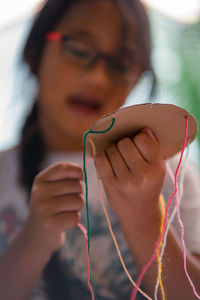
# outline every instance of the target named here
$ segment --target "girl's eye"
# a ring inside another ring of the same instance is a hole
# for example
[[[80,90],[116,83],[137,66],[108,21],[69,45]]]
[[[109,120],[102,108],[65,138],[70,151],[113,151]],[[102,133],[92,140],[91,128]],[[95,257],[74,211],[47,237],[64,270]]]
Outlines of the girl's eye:
[[[65,41],[63,44],[63,51],[66,55],[70,55],[71,57],[83,60],[87,60],[91,58],[93,55],[92,51],[85,45],[83,43],[74,41]]]
[[[66,52],[67,52],[72,55],[77,57],[86,59],[90,57],[90,52],[86,50],[76,47],[71,47],[73,46],[69,47],[66,50],[65,48]]]

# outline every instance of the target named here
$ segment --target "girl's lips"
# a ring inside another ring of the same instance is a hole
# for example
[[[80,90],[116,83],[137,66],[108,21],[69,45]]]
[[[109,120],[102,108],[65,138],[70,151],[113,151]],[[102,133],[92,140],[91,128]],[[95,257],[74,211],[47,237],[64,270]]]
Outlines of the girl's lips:
[[[97,98],[85,96],[71,96],[67,99],[67,103],[68,107],[77,113],[84,114],[96,114],[102,111],[102,103]]]

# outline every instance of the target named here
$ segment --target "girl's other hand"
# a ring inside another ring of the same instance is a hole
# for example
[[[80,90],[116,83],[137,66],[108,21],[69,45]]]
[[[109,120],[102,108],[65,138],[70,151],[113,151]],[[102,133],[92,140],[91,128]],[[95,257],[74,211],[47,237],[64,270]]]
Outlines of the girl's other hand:
[[[29,216],[24,226],[24,230],[33,241],[38,244],[39,247],[51,255],[62,246],[65,236],[65,232],[68,228],[76,226],[80,220],[80,212],[83,206],[83,201],[81,181],[83,178],[83,173],[80,166],[70,163],[59,163],[45,169],[35,177],[31,193],[30,206],[30,211]]]
[[[122,138],[117,144],[113,144],[104,152],[103,152],[95,158],[95,164],[105,189],[110,205],[117,216],[122,226],[126,228],[131,228],[132,234],[144,233],[151,224],[160,222],[160,210],[159,197],[163,184],[165,173],[165,164],[160,152],[159,142],[157,140],[149,129],[145,128],[132,139],[130,138]]]

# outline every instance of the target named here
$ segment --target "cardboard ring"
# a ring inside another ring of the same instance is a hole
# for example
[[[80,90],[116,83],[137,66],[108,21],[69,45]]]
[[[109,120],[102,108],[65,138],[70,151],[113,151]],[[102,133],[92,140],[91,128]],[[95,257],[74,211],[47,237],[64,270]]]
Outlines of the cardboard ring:
[[[115,121],[114,125],[108,132],[101,134],[89,133],[86,140],[86,151],[93,157],[93,152],[91,144],[88,140],[92,140],[95,146],[97,156],[99,152],[106,150],[110,144],[117,143],[121,138],[128,137],[132,138],[144,128],[150,128],[155,137],[159,140],[161,153],[164,159],[171,157],[182,149],[185,133],[185,123],[186,125],[185,117],[188,116],[188,130],[187,145],[193,141],[196,135],[198,126],[195,118],[186,110],[172,104],[146,103],[145,104],[135,105],[119,109],[97,120],[90,129],[92,131],[103,131],[110,127],[110,126],[114,117]]]

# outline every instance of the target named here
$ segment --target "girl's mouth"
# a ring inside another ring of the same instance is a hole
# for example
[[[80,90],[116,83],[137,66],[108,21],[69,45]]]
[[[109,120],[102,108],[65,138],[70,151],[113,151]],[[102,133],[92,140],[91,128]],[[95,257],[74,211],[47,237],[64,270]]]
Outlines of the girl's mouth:
[[[97,114],[101,112],[102,108],[102,103],[98,100],[96,98],[84,96],[71,96],[70,98],[69,96],[67,103],[68,107],[77,113],[87,115],[93,114]]]

